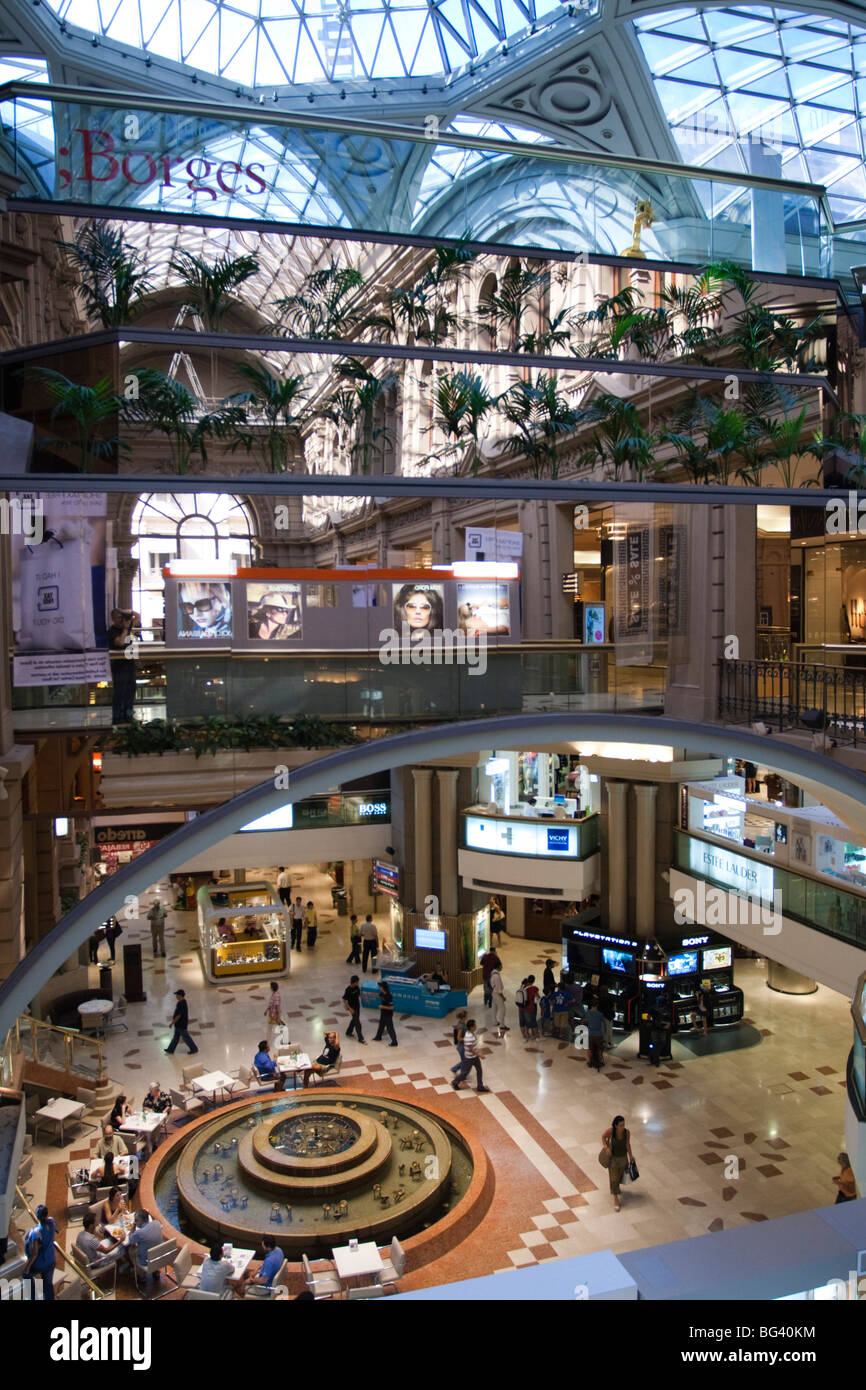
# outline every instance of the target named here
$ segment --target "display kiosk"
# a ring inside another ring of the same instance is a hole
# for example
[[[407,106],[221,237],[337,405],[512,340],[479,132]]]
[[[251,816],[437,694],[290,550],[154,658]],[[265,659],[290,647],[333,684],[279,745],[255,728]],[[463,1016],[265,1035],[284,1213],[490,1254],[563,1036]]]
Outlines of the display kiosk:
[[[576,917],[563,919],[562,968],[570,972],[575,982],[597,993],[602,1004],[609,1002],[613,1009],[612,1028],[618,1031],[627,1031],[634,1025],[640,943],[631,938],[623,938],[604,933]]]
[[[203,966],[207,978],[215,984],[259,975],[278,976],[286,973],[288,968],[287,942],[290,930],[289,914],[269,883],[263,881],[234,886],[204,885],[197,894],[199,940]]]
[[[717,1027],[738,1023],[744,1015],[744,994],[733,982],[733,948],[731,943],[707,934],[682,938],[669,952],[663,968],[665,978],[669,981],[672,1027],[675,1032],[694,1028],[699,1021],[697,992],[700,987],[706,992],[708,1003],[708,1026]]]

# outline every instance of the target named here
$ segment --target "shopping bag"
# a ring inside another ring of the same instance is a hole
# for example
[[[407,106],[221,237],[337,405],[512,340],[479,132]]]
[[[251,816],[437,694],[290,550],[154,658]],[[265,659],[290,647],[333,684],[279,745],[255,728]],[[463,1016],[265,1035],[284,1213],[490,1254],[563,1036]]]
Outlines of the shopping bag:
[[[630,1181],[634,1182],[638,1180],[639,1176],[639,1171],[635,1161],[631,1159],[627,1171]]]

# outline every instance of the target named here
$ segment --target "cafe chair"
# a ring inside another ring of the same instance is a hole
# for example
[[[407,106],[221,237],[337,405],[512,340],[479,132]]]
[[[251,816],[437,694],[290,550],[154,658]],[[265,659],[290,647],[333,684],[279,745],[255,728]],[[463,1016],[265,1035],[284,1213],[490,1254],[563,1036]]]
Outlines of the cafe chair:
[[[266,1077],[253,1066],[249,1070],[251,1081],[256,1083],[250,1086],[253,1091],[272,1091],[277,1083],[277,1076]],[[245,1068],[240,1068],[238,1072],[243,1072]]]
[[[194,1079],[203,1075],[207,1074],[207,1069],[201,1062],[183,1067],[183,1082],[181,1089],[186,1092],[191,1092],[191,1084]]]
[[[156,1295],[155,1301],[164,1298],[180,1289],[197,1287],[198,1276],[191,1273],[192,1259],[192,1253],[189,1243],[184,1243],[169,1270],[167,1271],[175,1282],[168,1289]]]
[[[342,1050],[338,1056],[333,1066],[328,1067],[321,1073],[312,1072],[310,1076],[310,1082],[314,1082],[318,1084],[322,1084],[326,1078],[333,1078],[339,1075],[342,1065]]]
[[[313,1294],[315,1299],[331,1298],[335,1294],[339,1295],[342,1291],[342,1286],[339,1278],[333,1270],[333,1266],[328,1270],[314,1272],[307,1255],[303,1253],[302,1258],[305,1284]]]
[[[222,1295],[218,1293],[214,1292],[203,1291],[195,1287],[188,1288],[184,1301],[222,1301]]]
[[[287,1270],[288,1262],[284,1257],[282,1264],[276,1272],[270,1286],[247,1284],[245,1291],[245,1297],[251,1297],[261,1299],[274,1299],[281,1296],[281,1281],[285,1276]]]
[[[133,1269],[136,1286],[140,1290],[148,1275],[154,1275],[158,1278],[161,1272],[170,1268],[177,1258],[180,1252],[175,1240],[171,1239],[155,1245],[149,1250],[145,1264],[141,1265],[136,1260],[133,1265]]]
[[[86,1107],[77,1121],[82,1130],[90,1129],[100,1132],[100,1126],[98,1122],[94,1124],[84,1118],[88,1115],[95,1115],[94,1105],[95,1093],[91,1088],[76,1088],[76,1101]]]
[[[405,1253],[396,1235],[391,1241],[389,1254],[390,1258],[383,1259],[382,1269],[378,1276],[380,1283],[383,1287],[387,1285],[396,1285],[399,1280],[405,1272],[406,1262]]]
[[[90,1209],[91,1205],[89,1195],[85,1198],[79,1198],[68,1204],[66,1210],[67,1226],[82,1225],[84,1217]]]
[[[170,1092],[171,1098],[175,1107],[185,1114],[190,1116],[203,1113],[205,1108],[203,1101],[197,1097],[192,1095],[187,1096],[171,1087]]]
[[[346,1299],[351,1300],[378,1298],[385,1296],[385,1288],[381,1283],[353,1288],[348,1289],[346,1293]]]

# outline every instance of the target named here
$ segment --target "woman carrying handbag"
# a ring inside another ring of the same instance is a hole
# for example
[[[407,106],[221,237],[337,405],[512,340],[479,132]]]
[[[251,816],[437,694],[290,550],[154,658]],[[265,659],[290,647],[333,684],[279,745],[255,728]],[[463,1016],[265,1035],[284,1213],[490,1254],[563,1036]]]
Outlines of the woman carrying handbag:
[[[637,1176],[637,1166],[633,1157],[630,1141],[630,1132],[625,1126],[624,1116],[617,1115],[602,1136],[602,1149],[599,1155],[599,1161],[608,1171],[610,1190],[613,1199],[615,1212],[621,1211],[620,1186],[623,1176],[627,1169],[633,1178]]]

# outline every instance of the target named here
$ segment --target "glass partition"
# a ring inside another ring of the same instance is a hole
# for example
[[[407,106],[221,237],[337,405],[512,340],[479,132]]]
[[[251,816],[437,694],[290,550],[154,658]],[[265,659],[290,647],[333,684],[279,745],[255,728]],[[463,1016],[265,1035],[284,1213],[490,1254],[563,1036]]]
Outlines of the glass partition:
[[[707,169],[683,169],[659,162],[582,154],[555,145],[536,131],[516,126],[496,127],[505,138],[495,140],[449,131],[390,128],[384,125],[258,112],[228,118],[224,107],[132,97],[77,101],[73,89],[10,83],[0,116],[13,172],[22,182],[19,197],[45,201],[290,223],[298,227],[443,238],[468,238],[545,250],[561,250],[699,264],[708,260],[726,260],[761,269],[763,247],[772,247],[773,263],[762,268],[801,274],[829,274],[827,217],[821,188],[804,183],[765,180]],[[779,224],[772,235],[752,241],[755,193],[768,193],[759,208]],[[778,265],[777,240],[784,246],[785,266]]]

